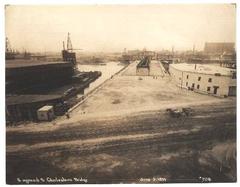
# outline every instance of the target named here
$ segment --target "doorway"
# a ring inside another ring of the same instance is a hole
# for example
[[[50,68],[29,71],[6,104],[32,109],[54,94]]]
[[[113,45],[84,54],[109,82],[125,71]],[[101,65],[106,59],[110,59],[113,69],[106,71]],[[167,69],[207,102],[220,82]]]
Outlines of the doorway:
[[[217,94],[217,90],[220,88],[217,86],[213,86],[214,90],[213,93],[216,94]]]
[[[228,95],[231,96],[236,96],[236,86],[229,86],[229,91]]]

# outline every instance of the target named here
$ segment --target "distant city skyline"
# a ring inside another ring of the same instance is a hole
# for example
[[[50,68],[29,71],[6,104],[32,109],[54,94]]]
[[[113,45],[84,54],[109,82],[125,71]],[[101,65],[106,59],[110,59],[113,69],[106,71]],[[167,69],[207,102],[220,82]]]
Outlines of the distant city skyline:
[[[195,50],[203,50],[205,42],[235,42],[236,38],[236,14],[235,5],[229,4],[187,4],[185,5],[167,4],[161,5],[96,5],[46,6],[42,5],[30,6],[16,5],[6,6],[5,11],[5,25],[6,37],[9,38],[12,48],[20,51],[24,49],[31,52],[46,52],[44,51],[59,52],[62,48],[62,41],[67,41],[67,33],[70,32],[73,48],[81,48],[87,52],[118,52],[123,51],[125,47],[127,50],[142,49],[161,51],[162,49],[171,50],[173,46],[175,51],[186,50],[191,50],[195,44]]]

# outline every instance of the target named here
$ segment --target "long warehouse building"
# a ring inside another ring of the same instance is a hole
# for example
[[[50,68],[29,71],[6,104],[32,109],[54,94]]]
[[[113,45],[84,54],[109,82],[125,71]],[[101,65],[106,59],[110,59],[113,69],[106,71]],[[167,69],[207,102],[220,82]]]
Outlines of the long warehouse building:
[[[171,75],[177,86],[191,90],[201,93],[213,95],[218,96],[235,96],[236,94],[236,70],[217,66],[210,65],[194,64],[181,63],[177,64],[171,64],[169,67],[169,71]]]

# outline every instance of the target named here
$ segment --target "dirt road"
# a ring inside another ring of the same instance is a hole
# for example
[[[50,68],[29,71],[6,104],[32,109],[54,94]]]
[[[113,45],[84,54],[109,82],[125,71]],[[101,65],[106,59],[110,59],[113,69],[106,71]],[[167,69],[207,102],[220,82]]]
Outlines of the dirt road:
[[[163,110],[144,112],[115,117],[87,120],[82,119],[79,122],[57,125],[48,131],[46,129],[25,131],[21,128],[7,131],[7,179],[8,183],[18,183],[16,178],[23,179],[48,178],[63,177],[68,179],[79,178],[86,178],[88,183],[149,183],[172,182],[208,182],[202,179],[221,182],[226,181],[236,181],[236,160],[235,156],[236,126],[236,111],[235,100],[223,102],[192,107],[194,111],[192,116],[182,116],[179,118],[172,118]],[[52,181],[46,183],[56,183]],[[74,183],[83,183],[74,181]]]
[[[108,183],[151,183],[174,182],[231,182],[236,181],[236,98],[217,98],[192,92],[178,88],[171,82],[171,77],[167,76],[161,77],[161,72],[155,67],[161,68],[157,63],[153,64],[156,71],[154,76],[142,77],[134,76],[136,63],[131,63],[125,71],[108,81],[82,104],[73,111],[70,119],[59,118],[53,123],[24,125],[16,127],[8,127],[6,136],[7,146],[7,182],[12,184],[27,183]],[[193,115],[176,118],[172,117],[166,112],[166,108],[174,106],[178,108],[189,107],[193,108]]]

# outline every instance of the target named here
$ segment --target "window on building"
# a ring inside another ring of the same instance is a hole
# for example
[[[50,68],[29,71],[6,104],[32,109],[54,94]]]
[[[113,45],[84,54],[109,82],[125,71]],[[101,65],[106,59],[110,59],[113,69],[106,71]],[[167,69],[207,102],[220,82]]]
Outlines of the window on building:
[[[208,82],[212,82],[212,78],[210,78],[209,77]]]
[[[188,74],[186,78],[187,78],[188,80],[189,76]]]
[[[197,85],[197,89],[201,88],[200,87],[200,85]]]
[[[198,81],[202,80],[201,79],[201,77],[198,77]]]
[[[186,86],[188,86],[188,82],[186,82]]]
[[[194,88],[195,84],[193,82],[192,84],[192,88]]]
[[[208,93],[211,89],[211,87],[207,87],[207,88]]]
[[[236,73],[235,71],[232,75],[232,79],[236,79]]]

